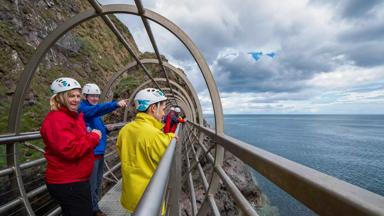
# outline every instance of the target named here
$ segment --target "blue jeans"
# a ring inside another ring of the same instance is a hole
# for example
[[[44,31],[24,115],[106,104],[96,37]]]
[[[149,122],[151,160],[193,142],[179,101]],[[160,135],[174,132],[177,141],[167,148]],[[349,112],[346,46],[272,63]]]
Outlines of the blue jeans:
[[[95,212],[100,210],[98,205],[99,197],[101,193],[101,188],[100,188],[103,175],[104,161],[104,155],[103,157],[98,159],[94,161],[94,165],[92,173],[89,181],[90,183],[91,194],[92,202],[92,210]]]

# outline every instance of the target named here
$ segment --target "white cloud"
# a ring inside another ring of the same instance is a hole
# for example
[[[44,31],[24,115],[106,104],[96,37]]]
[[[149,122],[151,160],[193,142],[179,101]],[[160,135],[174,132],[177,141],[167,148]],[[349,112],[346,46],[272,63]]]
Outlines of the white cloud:
[[[368,103],[372,102],[377,103],[383,103],[384,101],[384,90],[375,90],[377,91],[363,92],[365,93],[359,92],[353,92],[341,97],[336,101],[339,103],[357,103],[355,102],[364,103]]]
[[[384,113],[380,109],[384,104],[381,96],[384,85],[384,51],[383,42],[384,31],[381,27],[384,22],[384,4],[377,6],[368,2],[355,5],[346,1],[341,2],[313,0],[300,0],[272,1],[250,0],[239,1],[231,0],[190,1],[174,0],[143,0],[143,6],[159,13],[174,22],[188,34],[207,60],[221,92],[222,101],[225,113],[368,113]],[[157,25],[151,24],[160,52],[166,56],[170,62],[182,68],[197,89],[204,112],[212,112],[212,107],[204,80],[196,64],[182,44],[172,35]],[[139,18],[124,18],[142,52],[153,51]],[[265,58],[257,62],[247,58],[247,53],[252,51],[276,51],[279,55],[273,60]],[[102,3],[127,3],[126,0],[101,0]]]
[[[366,68],[362,68],[351,65],[346,65],[348,66],[343,66],[338,68],[334,71],[330,72],[326,72],[320,73],[307,82],[307,85],[314,87],[318,87],[324,89],[332,90],[336,89],[347,88],[359,85],[368,84],[384,78],[384,67]]]

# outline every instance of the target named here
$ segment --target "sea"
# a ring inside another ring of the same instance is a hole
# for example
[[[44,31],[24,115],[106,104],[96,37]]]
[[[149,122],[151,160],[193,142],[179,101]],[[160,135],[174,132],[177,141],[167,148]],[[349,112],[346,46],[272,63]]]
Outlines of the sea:
[[[378,194],[384,196],[384,115],[224,115],[224,125],[226,134],[268,151],[353,184]],[[253,170],[253,175],[258,185],[269,200],[269,209],[262,209],[258,214],[265,215],[299,215],[316,215],[316,214],[258,173]],[[209,124],[214,127],[214,120],[213,115],[204,116]]]

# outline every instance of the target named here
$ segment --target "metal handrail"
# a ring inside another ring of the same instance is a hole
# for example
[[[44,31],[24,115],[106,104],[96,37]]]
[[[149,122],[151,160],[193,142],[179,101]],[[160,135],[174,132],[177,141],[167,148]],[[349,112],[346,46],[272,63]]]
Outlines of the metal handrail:
[[[169,176],[176,147],[176,143],[177,139],[173,138],[170,143],[158,165],[156,170],[152,177],[143,194],[141,198],[133,215],[138,216],[159,215],[163,201],[164,193],[166,189]],[[176,130],[175,134],[177,135],[180,128],[180,123]]]
[[[17,197],[16,199],[12,200],[5,204],[1,206],[0,207],[0,215],[22,203],[22,197]],[[30,199],[47,190],[47,189],[46,185],[43,185],[27,193],[28,200],[29,199]]]
[[[9,134],[1,135],[0,138],[0,145],[5,144],[28,141],[40,139],[41,137],[40,132],[38,131],[34,131],[32,132],[28,132],[17,134]],[[119,129],[124,126],[127,122],[118,122],[120,123],[108,124],[111,125],[113,127],[112,130],[116,130]]]
[[[6,144],[15,142],[20,143],[31,140],[41,139],[40,131],[35,131],[33,132],[28,132],[17,134],[8,134],[0,136],[0,144]],[[6,203],[0,207],[0,213],[3,213],[23,202],[22,197],[17,197],[17,198]],[[35,160],[18,165],[21,170],[40,165],[46,162],[46,158],[40,158]],[[44,186],[39,187],[26,194],[29,199],[33,197],[46,190],[45,184]],[[15,167],[7,167],[7,168],[0,170],[0,177],[5,176],[11,174],[15,171]],[[112,128],[112,130],[117,130],[124,126],[127,122],[121,122],[119,123],[109,124]],[[112,173],[120,167],[120,163],[118,163],[104,174],[104,177]]]
[[[27,141],[39,139],[41,138],[40,132],[38,131],[33,131],[35,132],[31,132],[16,134],[8,134],[0,137],[0,145],[4,144],[8,144],[10,143]]]
[[[301,202],[316,212],[322,215],[384,215],[384,197],[364,189],[300,164],[271,153],[229,136],[216,134],[213,130],[191,122],[187,122],[199,129],[199,131],[215,139],[217,143],[246,163]]]
[[[188,172],[187,176],[188,178],[188,184],[190,192],[191,198],[191,202],[192,210],[191,208],[192,214],[194,216],[197,214],[196,194],[195,193],[193,181],[191,172]],[[186,147],[186,152],[185,150],[186,155],[186,159],[187,169],[190,169],[190,163],[188,153],[190,152],[187,149],[187,145]],[[183,141],[186,142],[186,141],[187,140]],[[188,136],[189,138],[189,135]]]
[[[39,159],[38,159],[21,164],[20,165],[20,169],[25,169],[35,166],[39,165],[45,162],[46,160],[45,158],[41,158]],[[14,170],[14,168],[12,167],[8,167],[8,168],[1,170],[0,171],[0,177],[11,174]]]
[[[218,174],[220,178],[224,183],[227,187],[230,193],[236,201],[237,205],[241,208],[239,209],[247,215],[252,215],[257,216],[258,214],[234,183],[226,173],[221,166],[214,166],[214,171]],[[199,144],[203,151],[203,157],[207,158],[213,165],[214,161],[213,157],[209,151],[204,145],[205,144],[200,143],[193,131],[190,131],[190,135],[191,133],[195,138],[196,142]],[[204,180],[202,173],[203,172],[195,150],[191,147],[195,157],[195,161],[198,166],[201,178]],[[189,135],[188,138],[190,138]],[[188,159],[188,154],[187,157]]]

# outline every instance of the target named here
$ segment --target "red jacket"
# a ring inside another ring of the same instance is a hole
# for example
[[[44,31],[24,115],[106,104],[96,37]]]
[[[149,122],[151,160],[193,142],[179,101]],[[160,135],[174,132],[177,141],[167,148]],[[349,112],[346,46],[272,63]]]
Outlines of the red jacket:
[[[48,113],[43,122],[40,132],[45,145],[45,157],[47,161],[45,179],[47,183],[56,184],[60,184],[84,181],[88,180],[92,172],[94,160],[93,150],[97,145],[99,141],[99,136],[95,133],[91,133],[87,132],[82,113],[72,112],[65,108],[61,108],[57,111],[52,111]]]
[[[185,121],[184,119],[180,118],[178,118],[177,113],[175,111],[171,110],[166,117],[165,121],[165,125],[163,129],[164,133],[175,133],[178,123],[184,123]]]

